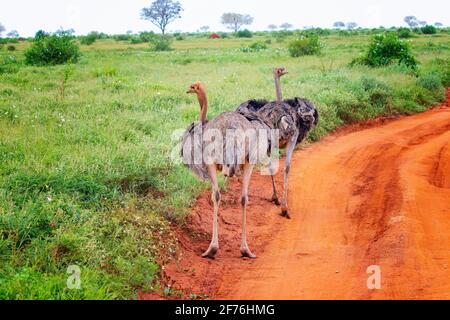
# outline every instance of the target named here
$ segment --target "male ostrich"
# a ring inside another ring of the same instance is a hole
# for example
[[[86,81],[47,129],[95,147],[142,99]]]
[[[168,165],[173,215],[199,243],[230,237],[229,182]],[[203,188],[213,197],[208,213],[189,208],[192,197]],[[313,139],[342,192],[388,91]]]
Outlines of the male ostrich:
[[[279,144],[281,148],[286,147],[287,151],[284,175],[284,196],[282,208],[282,217],[290,218],[288,206],[288,183],[291,159],[296,145],[300,143],[305,139],[312,128],[317,125],[319,118],[318,112],[314,105],[306,99],[296,98],[288,100],[283,100],[280,82],[280,78],[288,72],[283,68],[276,68],[274,73],[277,101],[268,103],[262,106],[265,100],[251,100],[246,102],[239,107],[237,112],[245,115],[250,112],[255,112],[267,122],[269,122],[273,128],[279,129],[280,137]],[[274,180],[274,171],[270,168],[272,176],[273,194],[272,201],[279,205],[279,201]]]
[[[216,152],[207,153],[208,145],[205,138],[214,132],[214,138],[213,142],[220,144],[219,148],[222,148],[223,152],[228,155],[230,147],[227,143],[228,136],[227,135],[228,130],[242,130],[241,132],[251,129],[270,129],[265,123],[255,118],[250,120],[241,114],[234,112],[229,112],[223,113],[214,119],[207,122],[206,118],[208,107],[208,101],[204,86],[198,82],[191,85],[187,93],[196,93],[200,106],[200,122],[190,126],[183,137],[182,144],[182,150],[183,162],[198,176],[204,180],[210,180],[212,187],[212,201],[214,206],[213,219],[212,241],[208,249],[202,256],[208,258],[214,258],[219,248],[218,233],[218,212],[220,200],[220,192],[217,177],[217,171],[221,171],[226,176],[232,177],[239,169],[243,169],[243,181],[241,201],[242,211],[242,240],[240,250],[242,257],[257,258],[250,250],[247,243],[246,222],[246,208],[248,201],[248,188],[254,164],[249,161],[250,142],[244,138],[244,149],[231,150],[231,157],[227,157],[224,162],[223,157]],[[200,152],[200,161],[193,161],[197,153]],[[270,142],[266,141],[267,147],[268,152]]]

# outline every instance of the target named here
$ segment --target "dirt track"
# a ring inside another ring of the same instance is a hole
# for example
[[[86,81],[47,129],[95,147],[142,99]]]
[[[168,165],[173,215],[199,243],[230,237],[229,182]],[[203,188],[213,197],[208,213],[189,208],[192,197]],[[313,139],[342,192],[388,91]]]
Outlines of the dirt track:
[[[278,215],[279,209],[267,201],[271,194],[270,178],[254,174],[250,189],[250,228],[249,245],[259,257],[255,260],[244,260],[239,257],[240,230],[239,181],[233,181],[224,195],[220,221],[220,241],[221,249],[215,261],[204,260],[198,256],[208,246],[211,221],[211,208],[207,194],[201,198],[193,212],[190,226],[191,234],[180,233],[184,248],[179,261],[166,266],[166,274],[178,289],[222,299],[450,299],[450,108],[444,106],[428,112],[353,132],[341,131],[296,153],[294,157],[289,197],[293,220],[286,220]],[[369,275],[365,272],[370,265],[381,266],[382,290],[368,290],[366,282]],[[278,178],[281,183],[281,172]]]

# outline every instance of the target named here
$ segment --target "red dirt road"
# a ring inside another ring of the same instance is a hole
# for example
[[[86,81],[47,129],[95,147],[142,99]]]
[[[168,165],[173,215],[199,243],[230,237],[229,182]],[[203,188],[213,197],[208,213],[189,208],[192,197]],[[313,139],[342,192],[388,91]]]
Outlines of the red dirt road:
[[[193,211],[190,228],[192,234],[180,233],[183,248],[178,261],[166,266],[165,273],[175,287],[187,293],[204,294],[211,298],[224,299],[450,299],[450,108],[445,105],[437,109],[354,132],[340,131],[296,153],[293,160],[289,198],[292,220],[287,220],[279,216],[280,209],[267,201],[271,195],[270,178],[254,174],[250,187],[249,228],[249,245],[259,257],[255,260],[241,259],[239,255],[240,233],[240,208],[239,204],[240,186],[239,181],[232,181],[223,196],[219,229],[221,249],[215,261],[202,259],[199,255],[208,247],[212,212],[208,194],[202,197]],[[373,264],[381,267],[381,290],[367,289],[367,268]]]

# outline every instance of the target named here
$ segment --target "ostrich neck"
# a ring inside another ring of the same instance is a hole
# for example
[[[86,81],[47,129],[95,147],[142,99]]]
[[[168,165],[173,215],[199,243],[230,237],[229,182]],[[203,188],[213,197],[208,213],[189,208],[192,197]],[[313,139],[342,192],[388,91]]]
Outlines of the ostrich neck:
[[[280,103],[282,102],[282,94],[280,82],[280,77],[276,76],[275,77],[275,86],[276,90],[277,102]]]
[[[208,105],[208,101],[206,93],[204,90],[201,90],[198,94],[198,99],[200,106],[200,122],[203,124],[205,124],[207,117]]]

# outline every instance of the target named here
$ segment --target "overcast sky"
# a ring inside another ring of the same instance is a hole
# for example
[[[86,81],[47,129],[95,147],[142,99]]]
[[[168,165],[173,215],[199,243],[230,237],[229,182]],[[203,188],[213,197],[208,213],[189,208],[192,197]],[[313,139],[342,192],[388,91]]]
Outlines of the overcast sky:
[[[288,22],[299,28],[306,26],[331,27],[334,21],[353,21],[364,27],[393,26],[404,25],[403,17],[407,15],[413,15],[430,23],[440,22],[450,26],[450,0],[329,0],[312,0],[308,1],[294,0],[180,0],[184,9],[182,13],[182,18],[171,24],[168,30],[196,31],[202,26],[206,25],[217,31],[226,29],[220,24],[221,13],[228,12],[248,13],[255,18],[254,24],[248,29],[255,30],[264,30],[270,24],[279,24]],[[100,31],[112,34],[121,33],[131,30],[135,32],[147,30],[158,30],[148,22],[140,19],[140,11],[144,6],[148,6],[152,1],[146,0],[5,0],[1,0],[0,9],[0,21],[8,30],[17,29],[22,36],[30,36],[40,29],[47,31],[55,31],[61,27],[65,29],[74,28],[77,34],[84,34],[93,30]]]

